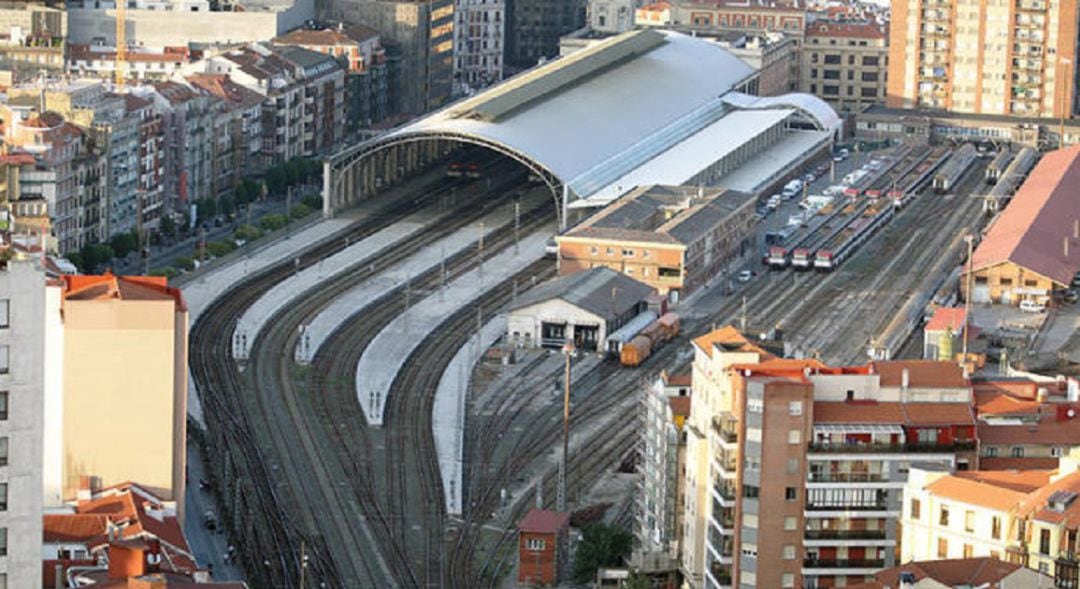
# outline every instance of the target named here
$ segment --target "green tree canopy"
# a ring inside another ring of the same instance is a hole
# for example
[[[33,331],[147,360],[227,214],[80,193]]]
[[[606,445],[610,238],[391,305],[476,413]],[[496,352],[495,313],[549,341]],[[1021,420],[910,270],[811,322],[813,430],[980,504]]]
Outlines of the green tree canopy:
[[[627,531],[600,523],[596,523],[587,525],[582,531],[582,539],[577,546],[573,572],[575,580],[584,583],[594,578],[598,569],[604,567],[617,567],[623,565],[623,561],[631,552],[634,542],[633,536]]]

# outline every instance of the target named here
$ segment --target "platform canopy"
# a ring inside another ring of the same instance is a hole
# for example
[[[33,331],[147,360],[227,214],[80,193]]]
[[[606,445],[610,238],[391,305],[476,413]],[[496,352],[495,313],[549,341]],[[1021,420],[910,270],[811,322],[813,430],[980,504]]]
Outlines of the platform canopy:
[[[369,151],[407,142],[428,139],[453,140],[483,145],[515,158],[567,191],[570,199],[596,196],[608,201],[629,181],[641,184],[678,183],[680,174],[689,176],[709,165],[780,118],[797,115],[813,129],[833,132],[840,120],[829,106],[813,96],[792,94],[774,99],[761,99],[745,94],[753,89],[756,71],[723,47],[706,40],[671,31],[641,30],[620,34],[526,72],[372,141],[363,148]],[[679,152],[677,169],[671,169],[672,157],[660,157],[670,151]]]

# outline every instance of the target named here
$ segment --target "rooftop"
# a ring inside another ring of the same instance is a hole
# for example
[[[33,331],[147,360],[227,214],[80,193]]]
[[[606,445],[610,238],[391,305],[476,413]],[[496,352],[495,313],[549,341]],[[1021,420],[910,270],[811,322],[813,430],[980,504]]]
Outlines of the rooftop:
[[[604,318],[609,318],[621,315],[648,297],[654,290],[650,287],[608,267],[598,267],[592,269],[560,277],[531,289],[518,298],[511,307],[512,311],[554,299],[559,299]]]
[[[520,532],[533,533],[555,534],[561,529],[566,527],[569,523],[569,514],[535,508],[532,508],[519,523],[518,528]]]
[[[888,30],[871,22],[855,23],[847,22],[843,23],[823,21],[817,21],[808,25],[806,31],[806,37],[811,38],[848,38],[869,39],[885,41],[888,35]]]
[[[924,331],[930,332],[935,331],[943,331],[950,328],[955,334],[961,331],[965,322],[966,313],[964,307],[937,307],[931,319],[924,328]]]
[[[260,104],[265,100],[263,96],[234,82],[225,74],[208,74],[204,73],[187,76],[188,83],[225,101],[236,108],[249,108]]]
[[[605,239],[689,245],[710,231],[721,221],[753,200],[753,196],[737,192],[713,189],[706,191],[691,187],[653,185],[640,187],[631,191],[566,233],[564,237],[577,238]]]
[[[909,403],[864,401],[848,402],[814,402],[814,424],[897,424],[911,426],[946,425],[975,425],[975,418],[968,403]]]
[[[953,588],[968,587],[982,587],[988,589],[996,589],[1006,587],[998,584],[1010,576],[1018,573],[1024,575],[1038,575],[1038,573],[1025,569],[1018,564],[1011,563],[990,557],[913,562],[876,572],[872,581],[847,586],[851,589],[901,589],[900,581],[901,573],[910,573],[917,583],[924,580],[935,581],[941,585],[927,584],[932,587],[944,586]],[[1048,586],[1052,586],[1052,580],[1048,577],[1043,577]],[[1030,579],[1023,579],[1018,582],[1030,581]]]
[[[1047,153],[1033,170],[995,222],[975,251],[972,264],[976,271],[1007,262],[1013,263],[1060,284],[1068,285],[1080,268],[1080,240],[1076,233],[1080,223],[1080,202],[1077,201],[1075,187],[1080,184],[1080,145]]]
[[[963,368],[956,363],[952,362],[928,360],[905,360],[901,361],[882,361],[870,363],[871,368],[880,375],[880,384],[884,387],[901,387],[905,369],[908,375],[908,387],[913,388],[967,388],[969,384],[968,379],[964,378]]]
[[[715,330],[698,337],[693,340],[694,345],[712,357],[714,348],[724,352],[755,353],[759,355],[761,360],[775,359],[774,355],[749,339],[735,327],[729,325]]]
[[[187,310],[180,290],[168,286],[166,277],[129,276],[117,276],[110,273],[100,275],[62,275],[63,285],[62,293],[64,300],[71,301],[106,300],[174,300],[179,310]]]

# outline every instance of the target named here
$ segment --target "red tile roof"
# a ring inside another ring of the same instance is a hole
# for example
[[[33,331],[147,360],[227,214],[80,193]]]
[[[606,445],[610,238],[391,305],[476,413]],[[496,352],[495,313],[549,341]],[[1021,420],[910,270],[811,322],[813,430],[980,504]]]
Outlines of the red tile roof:
[[[924,331],[943,331],[950,328],[954,333],[958,333],[962,330],[965,320],[966,313],[964,308],[938,307],[935,311],[931,319],[924,328]]]
[[[909,377],[909,388],[968,388],[968,380],[964,378],[962,368],[954,362],[927,360],[905,360],[901,361],[873,362],[871,365],[876,372],[880,374],[880,385],[886,387],[901,387],[903,370],[907,368]]]
[[[64,300],[108,300],[112,299],[129,300],[174,300],[179,310],[187,310],[180,290],[167,286],[167,279],[163,277],[133,276],[119,276],[107,273],[102,275],[65,275],[61,277],[64,282],[63,296]]]
[[[993,425],[986,423],[979,423],[977,429],[978,438],[982,444],[997,445],[1071,446],[1076,444],[1080,437],[1080,410],[1073,409],[1074,415],[1071,419],[1065,414],[1059,415],[1058,411],[1067,411],[1071,408],[1063,404],[1048,404],[1049,409],[1044,409],[1037,421],[1018,425]]]
[[[263,96],[234,82],[225,74],[194,74],[185,78],[191,85],[201,89],[225,101],[232,106],[242,108],[252,107],[261,104],[264,100]]]
[[[987,381],[973,384],[973,393],[978,415],[1021,415],[1038,413],[1040,403],[1036,400],[1038,384],[1031,381],[1016,382],[1012,381]]]
[[[1060,459],[1052,457],[1023,457],[1019,458],[1009,457],[979,457],[979,467],[986,470],[1052,470],[1058,467]]]
[[[908,572],[914,575],[916,582],[926,579],[930,579],[948,587],[970,586],[975,587],[997,587],[996,584],[1018,570],[1020,565],[988,557],[914,562],[876,572],[873,581],[855,585],[849,585],[849,589],[874,589],[887,587],[900,588],[899,580],[901,572]]]
[[[44,518],[43,541],[47,543],[80,542],[90,542],[98,540],[106,535],[107,525],[109,518],[102,514],[45,514]]]
[[[691,403],[691,398],[687,396],[680,397],[673,397],[669,400],[673,415],[685,417],[690,415]]]
[[[909,403],[861,401],[857,402],[814,402],[813,423],[828,424],[894,424],[912,426],[943,425],[975,425],[975,419],[970,406],[965,403]]]
[[[1080,183],[1080,144],[1046,154],[1019,189],[977,248],[973,257],[973,265],[976,271],[1007,262],[1011,262],[1060,284],[1068,285],[1080,267],[1080,240],[1073,237],[1074,224],[1080,217],[1080,207],[1077,203],[1076,188]],[[1068,256],[1064,253],[1064,240],[1069,240]]]
[[[1027,492],[1006,488],[996,485],[989,481],[982,481],[953,475],[941,478],[928,485],[926,489],[938,497],[971,505],[976,505],[999,511],[1010,511],[1020,506],[1027,498]]]
[[[857,38],[864,39],[885,40],[888,35],[887,29],[880,27],[872,23],[845,23],[822,21],[817,21],[807,25],[805,37],[834,38]]]
[[[554,511],[532,508],[521,521],[518,527],[520,532],[531,533],[541,533],[554,534],[569,524],[569,513],[564,513],[560,514]]]
[[[733,326],[724,326],[696,338],[692,341],[698,348],[705,352],[711,357],[715,348],[720,348],[726,351],[748,353],[758,353],[762,359],[770,359],[775,357],[759,346],[754,344]]]

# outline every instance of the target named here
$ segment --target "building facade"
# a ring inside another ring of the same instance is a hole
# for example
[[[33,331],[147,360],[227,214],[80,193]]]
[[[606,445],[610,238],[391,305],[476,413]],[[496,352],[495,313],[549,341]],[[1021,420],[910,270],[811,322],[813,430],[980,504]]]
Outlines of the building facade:
[[[705,29],[740,31],[762,34],[773,32],[781,32],[793,37],[800,46],[808,20],[807,10],[796,3],[781,2],[761,3],[753,3],[734,0],[723,0],[716,2],[675,1],[670,4],[671,24],[676,27],[698,30]]]
[[[46,289],[46,276],[38,259],[17,255],[0,269],[0,506],[0,587],[35,587],[41,585],[42,519],[45,502],[55,506],[58,481],[56,470],[61,431],[56,417],[59,413],[60,360],[57,348],[59,340],[59,301],[57,289]]]
[[[638,497],[636,534],[643,561],[673,562],[672,568],[677,569],[683,516],[684,480],[681,475],[685,468],[686,440],[686,421],[689,416],[691,401],[691,379],[689,375],[670,375],[665,372],[643,394],[644,419],[642,455],[643,463]]]
[[[187,344],[188,314],[179,291],[168,287],[164,278],[142,277],[119,277],[108,274],[100,276],[63,276],[63,440],[63,500],[73,500],[86,477],[103,487],[134,480],[156,496],[176,502],[182,520],[186,456]],[[134,412],[116,428],[117,419],[124,411]]]
[[[801,58],[800,90],[820,97],[840,112],[857,112],[869,104],[884,103],[886,96],[888,65],[888,31],[873,23],[842,23],[818,21],[807,26]]]
[[[560,37],[583,27],[586,21],[586,2],[582,0],[509,0],[507,4],[506,57],[507,65],[518,71],[536,66],[541,60],[549,59],[558,55]]]
[[[545,586],[554,585],[562,576],[562,569],[566,562],[566,546],[569,523],[569,514],[534,508],[528,512],[518,526],[519,533],[518,548],[518,583],[530,586]]]
[[[1078,22],[1076,1],[1019,0],[1015,2],[982,2],[975,0],[896,0],[892,6],[889,48],[888,106],[892,107],[939,109],[959,112],[1032,117],[1070,116],[1076,112],[1076,87]]]
[[[470,93],[502,80],[504,63],[506,2],[502,0],[459,0],[455,10],[454,45],[454,69],[455,95]]]

